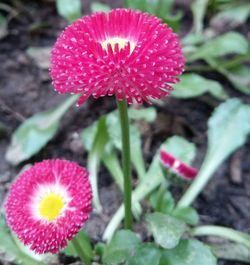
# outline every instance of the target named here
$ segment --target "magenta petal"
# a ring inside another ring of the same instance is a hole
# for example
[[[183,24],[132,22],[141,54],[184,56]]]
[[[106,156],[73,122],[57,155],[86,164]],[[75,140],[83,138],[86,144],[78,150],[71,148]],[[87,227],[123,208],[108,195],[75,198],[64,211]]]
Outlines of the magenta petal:
[[[180,42],[176,34],[165,24],[161,23],[160,19],[147,13],[143,13],[139,11],[133,11],[129,9],[114,9],[107,14],[103,12],[94,13],[94,14],[82,17],[66,28],[59,37],[52,51],[50,72],[55,89],[60,93],[73,93],[82,95],[78,103],[81,104],[91,95],[95,98],[114,95],[120,100],[125,99],[131,104],[134,100],[141,104],[143,102],[150,102],[150,99],[158,99],[168,96],[168,91],[172,90],[171,84],[178,82],[178,76],[182,74],[184,67],[184,57],[181,48]]]

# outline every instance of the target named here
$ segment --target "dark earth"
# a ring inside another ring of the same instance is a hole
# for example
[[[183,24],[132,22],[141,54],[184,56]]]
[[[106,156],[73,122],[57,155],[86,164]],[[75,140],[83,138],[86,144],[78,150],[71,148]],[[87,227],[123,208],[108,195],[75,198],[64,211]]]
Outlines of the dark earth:
[[[30,1],[1,1],[1,5],[7,2],[13,9],[13,14],[8,24],[7,34],[0,39],[0,121],[6,128],[5,133],[0,133],[0,204],[3,205],[6,194],[12,180],[25,164],[52,158],[64,158],[75,161],[82,165],[86,165],[87,154],[82,143],[79,135],[83,128],[87,127],[102,114],[107,113],[115,108],[115,98],[106,98],[99,100],[90,99],[80,108],[72,107],[64,117],[60,126],[60,131],[38,155],[16,167],[11,166],[4,160],[6,149],[10,142],[10,137],[17,127],[27,118],[38,112],[46,110],[57,105],[64,100],[67,96],[58,95],[52,88],[50,77],[47,69],[43,69],[25,52],[30,46],[51,47],[67,22],[56,13],[54,1],[50,0]],[[229,158],[216,172],[213,179],[200,196],[195,205],[201,216],[202,223],[228,226],[244,232],[250,232],[250,140],[248,143]],[[169,97],[163,106],[156,106],[158,117],[155,123],[143,130],[143,148],[146,160],[150,161],[156,149],[166,138],[176,134],[184,137],[197,145],[198,149],[195,165],[199,168],[205,153],[207,140],[206,135],[207,121],[213,110],[220,102],[208,95],[190,100],[179,100]],[[102,169],[99,180],[101,199],[104,210],[102,215],[93,213],[87,225],[87,230],[94,243],[100,240],[106,225],[122,200],[122,196],[106,171]],[[250,104],[250,98],[236,92],[224,78],[216,73],[207,73],[207,76],[218,80],[223,84],[230,96],[240,97],[246,103]],[[188,1],[177,1],[178,6],[186,11],[181,32],[182,36],[189,31],[192,23],[191,14],[188,9]],[[62,256],[60,264],[72,264],[77,260],[70,258],[66,258]],[[113,7],[121,7],[121,1],[104,1]],[[84,13],[90,13],[89,1],[84,1],[83,8]],[[221,261],[222,265],[236,265],[241,263]],[[143,233],[143,223],[135,227],[138,232]],[[236,29],[246,33],[246,26]],[[5,261],[0,258],[0,264],[10,264]]]

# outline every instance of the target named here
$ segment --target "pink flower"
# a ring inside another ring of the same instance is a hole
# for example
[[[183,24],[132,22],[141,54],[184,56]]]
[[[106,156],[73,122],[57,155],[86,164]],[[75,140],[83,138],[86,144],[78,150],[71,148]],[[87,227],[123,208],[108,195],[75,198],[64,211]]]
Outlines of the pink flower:
[[[6,204],[6,210],[7,222],[10,227],[24,244],[30,246],[31,249],[40,254],[49,252],[54,253],[67,245],[67,240],[70,240],[76,235],[88,218],[91,210],[91,202],[92,196],[91,187],[88,178],[88,174],[87,170],[72,162],[64,160],[46,160],[36,164],[20,175],[11,187]]]
[[[91,94],[95,98],[115,95],[120,100],[125,99],[131,104],[134,98],[140,104],[144,101],[150,103],[150,98],[157,99],[167,96],[172,88],[169,84],[173,84],[179,81],[177,77],[183,72],[184,64],[184,59],[179,39],[166,24],[162,24],[160,19],[149,14],[138,11],[133,11],[129,9],[116,9],[107,14],[103,12],[93,14],[79,19],[65,29],[58,39],[52,51],[51,66],[50,72],[55,89],[60,93],[81,94],[78,104],[82,104]]]
[[[180,160],[177,159],[169,153],[165,151],[161,150],[160,154],[160,158],[161,162],[164,166],[168,168],[176,174],[180,176],[186,180],[193,180],[196,176],[198,172],[198,170],[186,164]]]

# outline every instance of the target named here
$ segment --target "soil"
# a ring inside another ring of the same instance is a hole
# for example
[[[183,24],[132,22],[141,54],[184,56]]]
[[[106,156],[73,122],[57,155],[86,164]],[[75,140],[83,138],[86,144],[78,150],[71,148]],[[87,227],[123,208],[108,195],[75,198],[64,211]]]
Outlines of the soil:
[[[10,4],[16,12],[8,24],[7,35],[0,40],[0,121],[6,128],[5,133],[0,134],[0,202],[3,205],[6,194],[12,180],[25,164],[52,158],[64,158],[75,161],[82,165],[86,164],[87,155],[79,135],[83,128],[87,127],[102,114],[107,113],[115,108],[115,102],[113,98],[106,98],[99,100],[90,100],[80,108],[72,107],[64,117],[58,133],[38,155],[16,167],[10,166],[4,159],[5,153],[10,141],[10,137],[17,127],[28,117],[36,113],[58,105],[68,96],[59,95],[53,90],[47,69],[40,68],[34,60],[25,51],[31,46],[47,47],[52,46],[63,28],[67,25],[66,21],[57,15],[55,8],[54,1],[49,0],[31,1],[1,1]],[[227,160],[217,171],[212,182],[208,185],[194,205],[200,214],[202,223],[224,225],[246,232],[250,232],[250,140],[248,143]],[[220,103],[208,95],[190,100],[178,100],[171,97],[165,100],[163,106],[156,106],[158,117],[155,123],[143,132],[143,146],[147,162],[151,159],[158,146],[168,137],[176,134],[182,136],[196,144],[198,148],[198,154],[194,166],[200,166],[205,153],[207,140],[206,135],[207,121],[214,107]],[[122,200],[122,196],[106,171],[102,168],[101,177],[99,182],[101,200],[104,210],[102,214],[93,213],[86,228],[94,243],[100,240],[106,225]],[[209,73],[211,78],[219,79],[224,85],[230,95],[242,98],[244,102],[250,103],[250,99],[236,92],[223,77],[215,73]],[[182,32],[187,32],[191,26],[190,14],[186,13],[187,21],[183,27]],[[121,1],[104,1],[113,7],[121,6]],[[61,264],[77,264],[71,259],[62,258]],[[84,13],[90,12],[89,1],[84,1]],[[221,261],[223,265],[236,265],[241,263]],[[179,5],[185,9],[185,1],[178,1]],[[0,264],[8,264],[5,260],[0,258]],[[137,226],[138,233],[144,230]]]

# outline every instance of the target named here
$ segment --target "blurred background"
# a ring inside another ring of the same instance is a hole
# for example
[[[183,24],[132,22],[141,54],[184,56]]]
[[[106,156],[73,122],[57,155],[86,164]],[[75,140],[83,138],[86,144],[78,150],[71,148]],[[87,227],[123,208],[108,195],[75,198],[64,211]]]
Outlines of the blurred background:
[[[51,49],[62,30],[71,22],[82,15],[96,11],[125,6],[155,14],[172,27],[180,36],[186,57],[186,71],[180,84],[176,86],[176,90],[173,95],[153,105],[157,114],[153,122],[140,121],[136,122],[142,136],[142,144],[143,154],[147,162],[151,161],[156,150],[166,138],[175,135],[181,136],[195,144],[198,152],[193,165],[199,168],[205,155],[207,144],[207,122],[215,107],[229,98],[236,97],[246,104],[250,104],[250,51],[249,47],[250,33],[250,1],[218,0],[186,0],[148,0],[126,1],[114,0],[96,2],[92,1],[14,0],[0,0],[0,179],[0,206],[2,206],[11,182],[22,169],[29,164],[49,158],[64,158],[75,161],[82,165],[86,165],[88,153],[81,132],[102,115],[115,109],[115,99],[106,97],[98,100],[90,99],[79,108],[65,101],[70,97],[66,95],[58,95],[53,89],[48,69]],[[247,232],[250,228],[250,140],[239,149],[217,170],[214,178],[194,205],[201,215],[202,222],[228,226]],[[105,168],[101,167],[99,174],[100,199],[103,207],[101,215],[94,212],[87,226],[87,231],[94,242],[100,240],[107,223],[122,201],[121,193]],[[17,128],[35,114],[57,109],[63,106],[55,118],[50,112],[41,118],[45,130],[32,128],[41,124],[39,119],[30,123],[16,136]],[[73,264],[74,260],[65,258],[61,264]],[[9,264],[4,256],[0,257],[0,264]],[[53,126],[49,125],[48,117],[53,117]],[[19,148],[18,141],[25,145],[25,149]],[[140,231],[145,224],[141,223],[136,229]],[[179,195],[180,190],[176,189],[174,194]],[[227,261],[220,264],[235,264]]]

